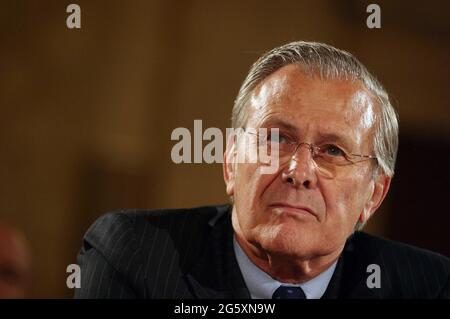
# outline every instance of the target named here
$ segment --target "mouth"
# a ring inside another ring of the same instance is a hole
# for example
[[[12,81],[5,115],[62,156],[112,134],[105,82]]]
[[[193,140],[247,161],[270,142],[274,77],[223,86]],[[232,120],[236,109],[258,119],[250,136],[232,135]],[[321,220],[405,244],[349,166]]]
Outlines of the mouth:
[[[276,202],[269,205],[269,207],[273,209],[279,209],[283,211],[300,215],[303,214],[311,215],[317,218],[317,214],[311,209],[308,207],[301,205],[287,203],[281,202]]]

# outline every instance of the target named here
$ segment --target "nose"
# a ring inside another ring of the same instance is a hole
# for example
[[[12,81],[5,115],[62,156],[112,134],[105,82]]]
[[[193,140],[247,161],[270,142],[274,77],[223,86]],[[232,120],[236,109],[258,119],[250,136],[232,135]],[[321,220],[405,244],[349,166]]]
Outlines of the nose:
[[[302,187],[306,189],[311,189],[316,187],[317,183],[317,174],[316,170],[317,168],[312,156],[312,148],[310,144],[306,143],[301,143],[295,152],[290,159],[287,166],[282,173],[282,178],[283,182],[287,183],[297,188]]]

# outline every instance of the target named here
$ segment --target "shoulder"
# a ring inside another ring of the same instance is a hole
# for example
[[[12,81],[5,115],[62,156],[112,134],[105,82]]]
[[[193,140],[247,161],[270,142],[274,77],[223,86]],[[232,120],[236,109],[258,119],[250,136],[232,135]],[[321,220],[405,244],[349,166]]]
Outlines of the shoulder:
[[[86,238],[91,240],[98,241],[104,236],[115,238],[117,235],[124,236],[129,232],[140,240],[142,236],[146,236],[148,231],[152,230],[169,233],[175,231],[178,233],[186,227],[199,230],[203,229],[207,229],[215,223],[215,221],[227,212],[229,207],[228,205],[222,205],[218,206],[205,206],[193,208],[175,209],[146,210],[138,209],[126,209],[113,211],[105,214],[97,219],[88,230],[86,234]]]
[[[143,251],[149,253],[157,253],[161,255],[162,251],[171,249],[181,251],[197,246],[202,243],[211,230],[215,222],[228,212],[229,205],[207,206],[183,209],[172,209],[150,210],[129,209],[112,211],[98,218],[87,231],[84,237],[84,246],[90,246],[102,252],[106,257],[113,258],[117,255],[121,256],[138,251]]]
[[[83,272],[81,288],[76,291],[76,298],[128,298],[156,296],[190,296],[188,289],[183,283],[182,277],[184,273],[195,261],[208,241],[207,236],[211,234],[217,221],[226,219],[221,217],[227,215],[229,205],[208,206],[189,209],[143,210],[119,210],[108,213],[98,218],[86,232],[77,260]],[[174,290],[169,287],[174,283]]]
[[[450,259],[442,255],[431,251],[406,244],[371,235],[361,232],[355,232],[350,239],[349,249],[355,251],[361,265],[365,265],[375,264],[379,266],[386,285],[394,291],[400,291],[407,292],[409,297],[438,297],[444,295],[450,298]]]
[[[440,264],[444,268],[450,270],[450,259],[442,255],[435,252],[414,246],[399,242],[376,236],[361,232],[355,232],[352,236],[352,240],[354,244],[362,248],[364,247],[379,254],[392,257],[394,254],[396,259],[400,260],[407,259],[427,259],[432,263]]]

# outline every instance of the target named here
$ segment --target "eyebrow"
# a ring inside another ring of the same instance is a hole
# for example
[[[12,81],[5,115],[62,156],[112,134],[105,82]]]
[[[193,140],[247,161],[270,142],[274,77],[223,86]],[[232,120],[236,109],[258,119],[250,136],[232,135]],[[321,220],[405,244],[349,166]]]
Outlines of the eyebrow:
[[[340,145],[350,152],[354,151],[357,145],[353,143],[350,137],[348,137],[334,133],[319,133],[318,136],[319,140],[324,141],[331,143],[335,143]]]
[[[262,128],[264,126],[273,126],[277,128],[284,129],[288,131],[294,132],[298,132],[298,128],[294,125],[290,123],[280,119],[276,118],[271,118],[262,122],[261,124]]]
[[[324,140],[332,142],[345,142],[346,139],[342,136],[334,133],[319,133],[318,136],[321,140]]]

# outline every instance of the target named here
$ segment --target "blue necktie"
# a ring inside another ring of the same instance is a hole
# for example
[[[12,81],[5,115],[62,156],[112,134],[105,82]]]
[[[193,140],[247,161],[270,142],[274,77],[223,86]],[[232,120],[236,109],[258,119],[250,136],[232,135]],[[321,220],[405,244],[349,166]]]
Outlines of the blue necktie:
[[[284,286],[280,286],[280,287],[276,289],[272,296],[272,299],[307,299],[305,294],[302,289],[302,288],[298,287]]]

